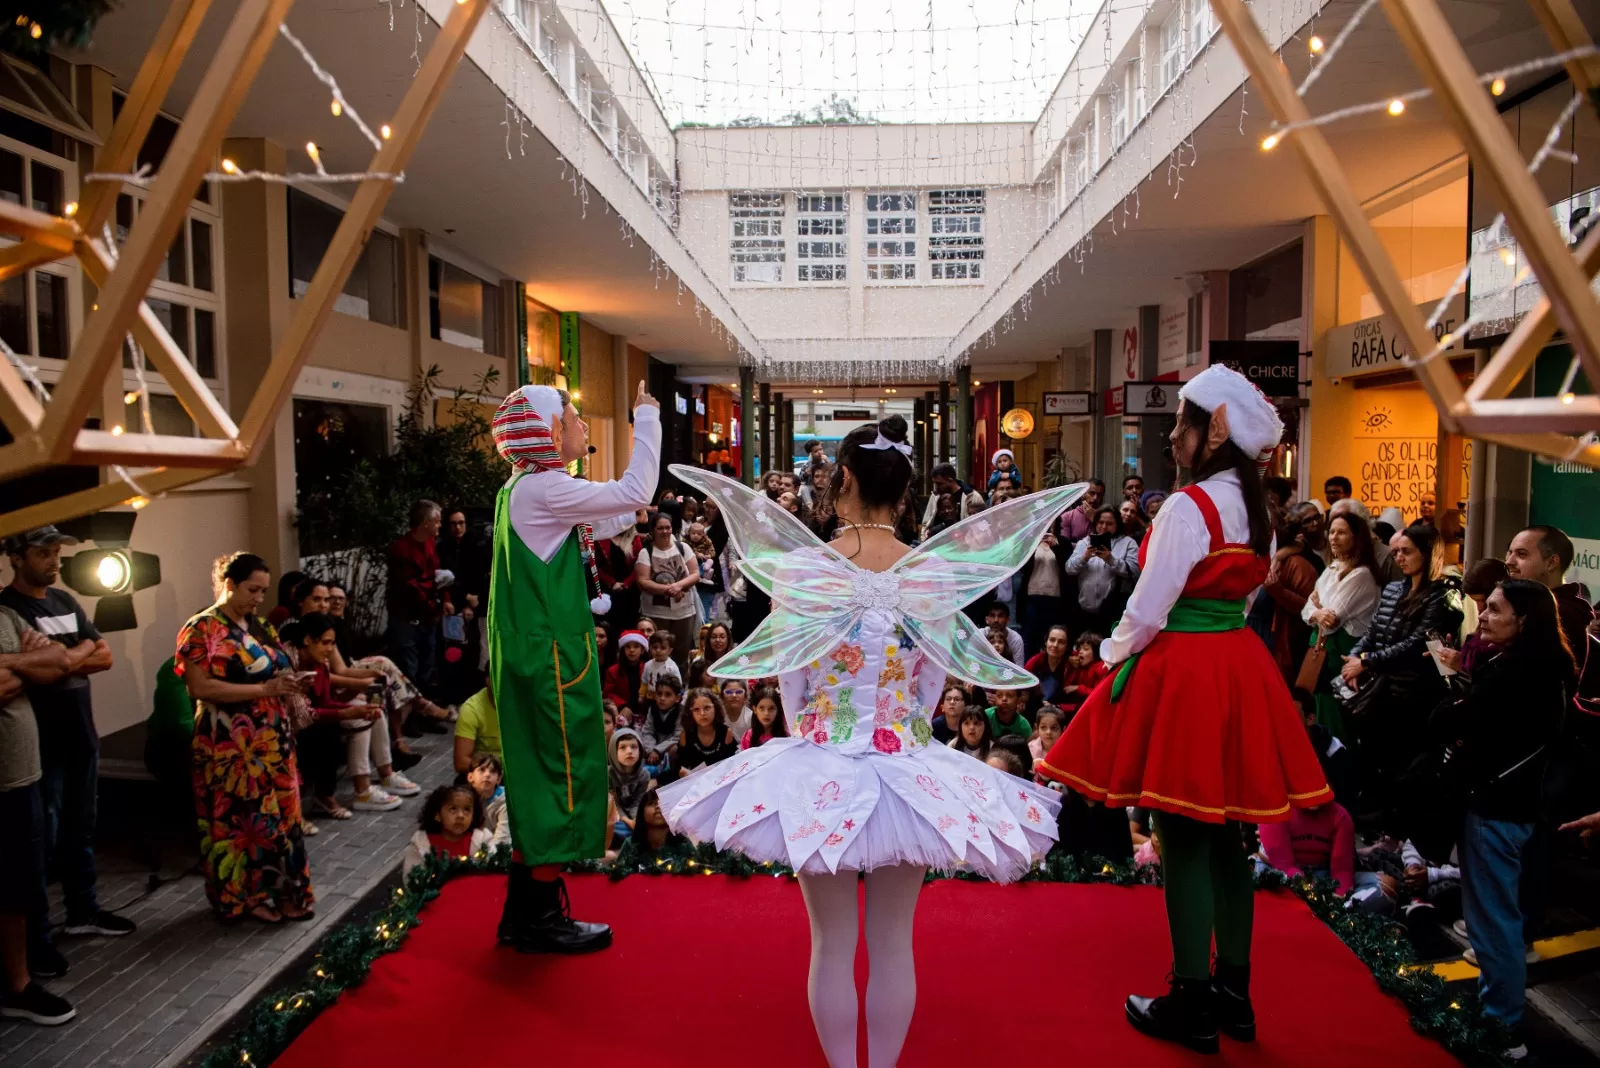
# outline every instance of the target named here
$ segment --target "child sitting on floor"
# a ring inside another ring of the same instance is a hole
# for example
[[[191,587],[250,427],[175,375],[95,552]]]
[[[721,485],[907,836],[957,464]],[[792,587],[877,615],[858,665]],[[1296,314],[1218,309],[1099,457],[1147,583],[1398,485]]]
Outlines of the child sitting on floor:
[[[503,843],[509,844],[511,840],[503,784],[503,770],[500,760],[493,754],[478,754],[466,775],[467,784],[472,787],[478,796],[483,809],[484,821],[483,826],[491,834],[491,850]]]
[[[619,728],[612,737],[609,746],[608,786],[615,809],[614,836],[619,841],[628,838],[634,831],[643,797],[652,790],[654,783],[642,760],[641,743],[638,733],[631,728]]]
[[[643,669],[648,649],[648,639],[637,630],[624,631],[618,640],[617,662],[606,669],[602,696],[614,704],[617,710],[617,726],[632,726],[643,714],[645,705],[641,701]]]
[[[669,677],[677,681],[680,688],[685,684],[677,665],[671,658],[674,647],[673,635],[667,631],[657,631],[649,638],[649,648],[651,659],[643,665],[641,680],[641,699],[653,693],[661,680]]]
[[[1051,704],[1043,704],[1035,714],[1035,735],[1029,742],[1029,750],[1034,763],[1043,760],[1065,729],[1065,715],[1059,708]]]
[[[478,793],[470,785],[441,785],[429,795],[424,804],[419,822],[420,828],[408,843],[402,859],[402,878],[431,854],[466,857],[490,847],[490,832],[484,828],[484,812]]]
[[[654,702],[635,724],[640,736],[647,771],[659,782],[670,781],[670,775],[676,760],[682,716],[680,698],[683,686],[675,675],[663,675],[654,688]]]
[[[641,799],[637,829],[631,840],[635,849],[646,855],[658,854],[669,845],[685,843],[688,839],[672,834],[661,810],[657,791],[653,787]]]
[[[758,746],[770,738],[789,737],[785,717],[782,710],[780,693],[775,687],[762,687],[756,691],[753,703],[750,729],[740,744],[741,750]]]
[[[958,732],[949,744],[949,748],[975,757],[980,760],[987,760],[993,741],[993,733],[989,718],[982,709],[972,704],[964,710],[958,722]]]
[[[711,689],[697,688],[688,692],[687,703],[690,719],[683,726],[679,741],[679,765],[682,772],[687,774],[725,759],[738,751],[732,732],[726,723],[725,714],[721,701]]]
[[[1099,650],[1102,640],[1101,636],[1092,632],[1085,632],[1079,636],[1069,661],[1069,667],[1063,678],[1063,683],[1056,702],[1065,712],[1075,712],[1105,677],[1110,673],[1109,668],[1099,657]]]
[[[1010,734],[1018,735],[1025,743],[1032,735],[1032,726],[1022,714],[1023,696],[1020,690],[989,690],[991,705],[986,711],[995,739]]]

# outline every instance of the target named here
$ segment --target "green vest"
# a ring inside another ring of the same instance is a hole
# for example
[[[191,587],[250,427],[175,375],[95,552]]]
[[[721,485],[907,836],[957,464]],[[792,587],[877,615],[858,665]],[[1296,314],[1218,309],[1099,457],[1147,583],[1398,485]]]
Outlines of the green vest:
[[[607,778],[599,661],[595,650],[586,565],[577,535],[569,535],[549,562],[540,561],[511,526],[509,513],[512,490],[521,474],[502,487],[497,499],[487,624],[493,696],[499,717],[513,845],[527,864],[559,863],[601,856],[606,844]]]

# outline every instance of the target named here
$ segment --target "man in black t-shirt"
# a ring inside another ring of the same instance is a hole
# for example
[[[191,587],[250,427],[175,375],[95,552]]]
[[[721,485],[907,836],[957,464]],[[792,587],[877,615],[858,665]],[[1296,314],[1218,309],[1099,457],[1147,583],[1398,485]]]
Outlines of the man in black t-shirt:
[[[88,676],[112,667],[111,650],[72,595],[55,586],[61,570],[60,547],[77,543],[50,525],[7,538],[3,546],[12,566],[12,583],[0,592],[0,603],[16,611],[33,629],[65,647],[70,661],[67,675],[53,684],[29,686],[28,695],[38,722],[43,775],[40,781],[45,819],[44,849],[48,863],[41,870],[53,870],[62,882],[67,914],[64,931],[76,935],[127,935],[135,929],[130,921],[101,909],[95,892],[96,874],[92,842],[96,818],[99,740],[94,721]],[[64,975],[67,962],[51,943],[47,914],[29,917],[29,967],[36,977]]]

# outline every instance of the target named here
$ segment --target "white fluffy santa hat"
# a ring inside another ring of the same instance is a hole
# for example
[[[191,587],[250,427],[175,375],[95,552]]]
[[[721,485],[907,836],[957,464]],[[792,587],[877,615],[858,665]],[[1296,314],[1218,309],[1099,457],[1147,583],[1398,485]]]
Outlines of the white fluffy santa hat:
[[[1284,427],[1272,402],[1246,377],[1226,366],[1218,364],[1209,367],[1180,387],[1179,398],[1212,414],[1225,404],[1230,439],[1247,455],[1264,465],[1281,441]]]

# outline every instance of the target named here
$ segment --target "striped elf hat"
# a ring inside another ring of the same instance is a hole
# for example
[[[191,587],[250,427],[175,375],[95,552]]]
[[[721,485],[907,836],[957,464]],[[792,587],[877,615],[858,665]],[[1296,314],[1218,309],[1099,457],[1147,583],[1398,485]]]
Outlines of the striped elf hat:
[[[492,423],[492,434],[498,453],[518,469],[530,472],[555,469],[564,466],[551,434],[551,422],[559,417],[563,407],[559,392],[551,386],[529,386],[521,388],[507,396],[497,410]]]

